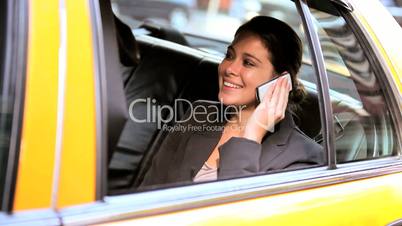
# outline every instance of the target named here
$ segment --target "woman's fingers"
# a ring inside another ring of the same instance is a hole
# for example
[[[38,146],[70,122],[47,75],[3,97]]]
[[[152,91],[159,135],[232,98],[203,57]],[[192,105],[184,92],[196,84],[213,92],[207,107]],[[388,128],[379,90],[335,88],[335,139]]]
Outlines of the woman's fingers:
[[[285,112],[287,106],[289,91],[289,87],[287,80],[283,77],[278,79],[278,80],[274,86],[272,86],[273,90],[273,91],[268,93],[270,94],[265,97],[264,99],[264,103],[267,108],[268,123],[269,122],[273,122],[275,123],[279,121],[284,118]]]
[[[268,131],[273,132],[274,125],[278,122],[284,118],[287,105],[288,101],[289,89],[288,81],[284,78],[279,78],[275,85],[271,86],[267,91],[264,98],[262,103],[258,106],[253,114],[252,119],[249,124],[251,125],[247,126],[254,129],[259,128],[259,129],[263,128],[263,131]]]
[[[267,89],[267,92],[266,92],[262,102],[265,103],[266,103],[272,98],[275,87],[275,84],[271,86]],[[265,106],[267,106],[266,104]]]
[[[265,98],[263,100],[263,104],[267,107],[269,108],[276,100],[274,100],[276,95],[277,95],[278,90],[277,87],[279,83],[280,83],[282,78],[279,78],[277,82],[268,89]]]
[[[281,84],[277,84],[279,85],[279,89],[280,91],[278,95],[278,99],[275,110],[275,121],[279,120],[277,119],[281,120],[284,118],[287,105],[288,101],[289,91],[289,85],[286,79],[283,78],[283,80]]]

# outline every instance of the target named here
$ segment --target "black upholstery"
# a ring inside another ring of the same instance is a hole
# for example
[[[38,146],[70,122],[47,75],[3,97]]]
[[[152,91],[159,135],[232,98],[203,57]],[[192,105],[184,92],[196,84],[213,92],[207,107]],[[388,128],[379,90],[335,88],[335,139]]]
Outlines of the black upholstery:
[[[144,40],[137,40],[141,55],[141,59],[134,71],[126,67],[127,73],[133,72],[129,75],[123,75],[125,78],[125,92],[128,105],[136,100],[150,98],[149,100],[155,100],[155,105],[168,105],[173,107],[175,100],[179,98],[187,100],[191,102],[200,99],[217,100],[218,83],[217,82],[217,67],[218,63],[215,59],[210,59],[204,54],[187,47],[168,42],[159,43],[157,39],[148,37]],[[113,193],[124,191],[138,173],[139,166],[145,154],[152,156],[148,151],[154,142],[159,130],[156,122],[136,123],[129,118],[124,128],[117,147],[114,151],[114,154],[109,169],[109,191],[114,191]],[[147,103],[137,103],[131,112],[136,118],[143,119],[146,117],[147,107]],[[178,119],[186,110],[187,104],[179,104],[177,113]]]
[[[103,137],[103,134],[107,135],[107,140],[101,140],[102,144],[100,146],[102,154],[107,156],[107,162],[110,161],[124,125],[128,118],[127,111],[127,105],[123,88],[123,81],[122,81],[119,58],[117,40],[118,32],[116,28],[115,19],[111,7],[110,0],[104,0],[100,5],[102,27],[103,49],[99,51],[107,51],[108,54],[100,53],[100,55],[104,56],[99,66],[104,68],[104,71],[100,70],[100,84],[98,85],[102,103],[100,106],[102,112],[98,112],[101,119],[99,122],[102,134],[98,134]],[[104,141],[108,145],[106,146],[103,145]]]
[[[307,92],[307,94],[304,100],[301,104],[300,106],[295,113],[296,113],[294,119],[299,128],[308,136],[312,138],[314,138],[319,134],[321,130],[320,113],[318,105],[318,99],[316,93],[311,92]]]
[[[119,17],[114,16],[114,23],[116,30],[116,36],[119,58],[119,65],[124,88],[132,76],[139,62],[139,56],[140,56],[136,40],[132,34],[131,29],[118,18]],[[127,128],[129,125],[129,120],[126,120],[122,127],[122,131],[116,142],[116,146],[111,149],[109,148],[108,153],[110,154],[109,159],[110,160],[108,170],[108,186],[113,188],[121,186],[127,178],[126,177],[131,174],[129,164],[124,158],[126,157],[125,152],[124,141],[127,140]],[[137,156],[130,154],[128,159],[136,159]]]
[[[188,42],[187,41],[180,31],[172,27],[170,27],[166,25],[161,25],[156,23],[152,21],[145,21],[140,27],[150,31],[149,35],[155,37],[172,42],[179,44],[188,46]]]
[[[118,17],[114,16],[114,20],[116,28],[117,38],[119,56],[121,64],[122,64],[127,67],[135,67],[139,62],[140,54],[138,48],[137,43],[133,35],[130,27],[121,21]]]

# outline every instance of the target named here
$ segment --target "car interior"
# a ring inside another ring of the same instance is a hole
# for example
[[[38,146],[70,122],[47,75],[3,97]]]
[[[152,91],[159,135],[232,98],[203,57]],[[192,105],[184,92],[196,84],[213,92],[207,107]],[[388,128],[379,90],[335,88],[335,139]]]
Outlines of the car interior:
[[[217,68],[220,62],[221,57],[196,48],[190,45],[186,36],[173,28],[147,22],[133,30],[119,18],[114,15],[113,19],[115,27],[117,44],[120,61],[120,70],[127,106],[134,101],[143,98],[151,98],[156,105],[169,105],[173,107],[177,98],[185,99],[191,102],[198,100],[208,100],[217,101],[218,85],[218,79]],[[141,181],[152,160],[167,132],[159,129],[156,122],[137,123],[127,118],[117,143],[109,152],[110,160],[108,171],[108,187],[107,191],[109,195],[123,194],[135,192],[135,188]],[[369,117],[362,117],[353,107],[353,101],[345,101],[345,95],[335,91],[332,101],[337,154],[337,162],[341,163],[377,157],[382,154],[377,151],[382,139],[380,134],[372,131],[379,131],[375,127],[385,126],[380,120],[387,120],[383,115],[376,121]],[[300,76],[307,92],[307,97],[294,116],[296,123],[305,134],[321,145],[323,140],[320,118],[319,97],[315,83],[316,76],[311,64],[305,62],[300,70]],[[147,107],[146,103],[138,103],[132,109],[132,114],[140,118],[146,116]],[[178,109],[179,118],[184,115],[188,107],[184,104],[179,104]],[[330,78],[343,78],[335,73]],[[384,131],[393,132],[389,127]],[[391,141],[382,141],[390,145]],[[393,136],[386,136],[386,140]]]

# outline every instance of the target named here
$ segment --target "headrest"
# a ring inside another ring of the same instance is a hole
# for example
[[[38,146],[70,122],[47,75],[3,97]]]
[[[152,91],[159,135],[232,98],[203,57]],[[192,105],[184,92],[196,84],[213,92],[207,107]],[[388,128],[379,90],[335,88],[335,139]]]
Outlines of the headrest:
[[[129,26],[122,22],[118,17],[114,16],[114,18],[116,29],[118,45],[118,49],[119,53],[120,61],[124,66],[134,66],[138,65],[140,57],[139,49],[136,41]]]
[[[173,42],[179,44],[188,46],[188,42],[187,41],[181,33],[181,32],[174,28],[170,26],[157,23],[151,20],[146,20],[140,27],[140,28],[144,28],[152,33],[149,35],[155,37],[165,40]]]

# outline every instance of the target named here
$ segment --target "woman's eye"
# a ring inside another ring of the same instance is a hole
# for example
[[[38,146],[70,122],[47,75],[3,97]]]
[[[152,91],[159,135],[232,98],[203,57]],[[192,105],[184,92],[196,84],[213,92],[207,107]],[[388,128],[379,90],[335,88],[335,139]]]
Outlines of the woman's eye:
[[[255,65],[252,61],[248,60],[244,60],[243,64],[246,66],[251,67]]]

